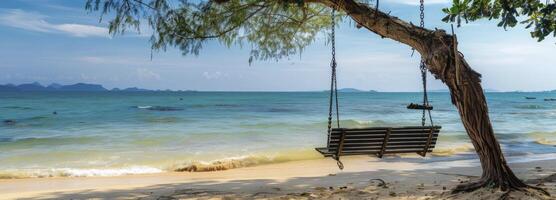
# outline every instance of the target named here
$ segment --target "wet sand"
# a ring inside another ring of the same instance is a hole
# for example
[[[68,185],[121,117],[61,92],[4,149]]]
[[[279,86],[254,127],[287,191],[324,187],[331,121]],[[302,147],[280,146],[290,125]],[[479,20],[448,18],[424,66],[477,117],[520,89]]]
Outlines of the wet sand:
[[[476,199],[485,199],[498,198],[505,193],[495,190],[484,189],[472,193],[452,195],[449,190],[459,184],[479,177],[481,172],[476,162],[466,161],[408,163],[407,160],[417,158],[387,159],[377,162],[377,158],[359,157],[345,157],[343,161],[346,168],[342,171],[338,170],[335,161],[328,159],[307,160],[211,172],[178,172],[110,177],[78,177],[11,179],[0,180],[0,199],[172,199],[339,199]],[[556,159],[509,164],[521,179],[544,188],[556,196],[556,163]],[[513,198],[524,199],[538,199],[528,193],[516,192],[511,194]]]

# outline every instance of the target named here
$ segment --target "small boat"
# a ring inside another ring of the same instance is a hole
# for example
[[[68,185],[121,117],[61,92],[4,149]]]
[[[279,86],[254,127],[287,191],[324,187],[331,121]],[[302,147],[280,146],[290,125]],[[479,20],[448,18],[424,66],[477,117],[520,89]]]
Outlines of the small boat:
[[[530,99],[528,100],[536,99],[536,97],[525,97],[525,99]]]
[[[433,107],[430,105],[424,105],[412,103],[410,103],[407,107],[407,109],[411,109],[426,110],[433,110]]]

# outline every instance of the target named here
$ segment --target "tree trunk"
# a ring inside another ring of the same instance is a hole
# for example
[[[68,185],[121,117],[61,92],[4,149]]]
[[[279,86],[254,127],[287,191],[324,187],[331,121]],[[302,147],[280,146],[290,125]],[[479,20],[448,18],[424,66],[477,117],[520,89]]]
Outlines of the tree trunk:
[[[470,184],[457,186],[454,191],[469,191],[483,187],[498,187],[505,191],[515,189],[520,190],[529,187],[516,177],[507,164],[493,130],[488,113],[488,108],[481,85],[481,75],[470,68],[468,64],[460,53],[453,50],[453,37],[442,30],[429,30],[416,26],[352,0],[309,0],[308,2],[316,2],[343,11],[361,26],[385,38],[389,38],[402,43],[409,45],[420,53],[426,64],[427,69],[438,79],[445,83],[449,88],[452,102],[458,109],[462,122],[479,158],[483,171],[481,179]],[[456,60],[459,64],[456,70]]]

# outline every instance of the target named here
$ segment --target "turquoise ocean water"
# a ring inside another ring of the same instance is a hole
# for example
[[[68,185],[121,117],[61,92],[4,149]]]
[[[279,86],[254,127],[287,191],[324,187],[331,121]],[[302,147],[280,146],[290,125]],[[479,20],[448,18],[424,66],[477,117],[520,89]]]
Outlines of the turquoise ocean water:
[[[171,171],[194,165],[199,171],[241,167],[303,159],[319,159],[322,157],[312,148],[325,145],[328,105],[328,97],[326,92],[121,92],[59,92],[44,93],[36,92],[6,93],[0,93],[0,157],[0,178],[60,176],[107,176]],[[508,157],[551,159],[556,151],[556,101],[543,101],[544,98],[556,98],[556,93],[487,93],[491,119],[496,133]],[[341,124],[346,127],[420,125],[420,111],[405,109],[408,102],[418,102],[422,93],[370,93],[340,93]],[[448,93],[431,93],[431,102],[435,107],[433,114],[436,124],[443,126],[437,147],[426,162],[476,159]],[[525,96],[538,97],[528,101]],[[411,159],[417,162],[424,159]]]

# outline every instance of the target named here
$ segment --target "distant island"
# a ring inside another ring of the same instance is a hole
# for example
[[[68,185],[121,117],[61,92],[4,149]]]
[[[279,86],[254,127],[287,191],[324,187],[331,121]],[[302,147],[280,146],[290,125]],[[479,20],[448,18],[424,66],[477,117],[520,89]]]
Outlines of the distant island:
[[[346,93],[353,92],[379,92],[375,90],[372,90],[366,91],[353,88],[342,88],[337,90],[339,91],[337,92],[342,92]],[[329,92],[331,90],[325,90],[325,92]]]
[[[109,91],[120,92],[134,92],[157,91],[161,90],[153,90],[143,89],[135,87],[132,87],[124,89],[115,88],[110,90],[106,88],[99,84],[78,83],[69,85],[64,85],[53,83],[47,86],[44,86],[37,82],[33,82],[35,83],[31,83],[16,85],[12,84],[0,85],[0,92],[7,91],[49,91],[72,92],[105,92]],[[165,91],[170,91],[169,89]]]

